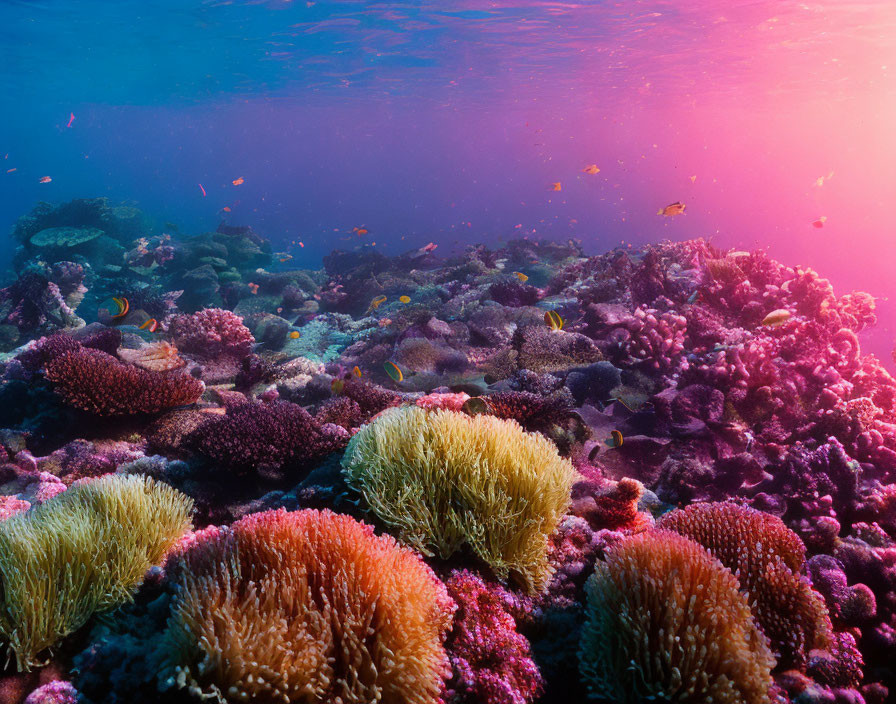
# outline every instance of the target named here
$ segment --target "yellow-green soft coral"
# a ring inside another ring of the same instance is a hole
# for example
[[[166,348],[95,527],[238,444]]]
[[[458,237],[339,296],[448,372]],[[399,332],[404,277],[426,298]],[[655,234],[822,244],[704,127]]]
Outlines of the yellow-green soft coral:
[[[36,507],[0,523],[0,582],[3,588],[0,603],[0,639],[14,652],[20,671],[37,664],[37,655],[86,623],[92,614],[118,606],[128,601],[150,567],[159,562],[166,552],[189,529],[192,500],[168,486],[141,476],[109,476],[77,482],[64,492]]]
[[[373,512],[385,523],[398,529],[399,538],[425,554],[447,558],[466,544],[503,579],[511,573],[531,591],[543,589],[551,575],[547,559],[547,541],[569,506],[571,487],[576,474],[571,464],[559,456],[553,444],[541,435],[525,432],[516,422],[485,415],[470,416],[447,410],[429,411],[416,407],[404,407],[390,410],[359,431],[350,442],[342,463],[347,482],[362,494]]]

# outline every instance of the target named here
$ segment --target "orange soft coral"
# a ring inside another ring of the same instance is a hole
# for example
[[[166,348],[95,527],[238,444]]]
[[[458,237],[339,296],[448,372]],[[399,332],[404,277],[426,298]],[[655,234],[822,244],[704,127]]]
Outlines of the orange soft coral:
[[[587,585],[588,599],[580,649],[581,673],[593,695],[622,704],[633,704],[650,699],[685,703],[712,702],[720,704],[766,704],[771,683],[770,671],[773,661],[765,639],[754,623],[745,597],[738,590],[738,580],[701,546],[682,536],[666,531],[647,531],[624,540],[609,552],[606,562],[599,562]]]
[[[282,510],[253,514],[186,550],[175,570],[180,587],[168,628],[168,661],[164,664],[163,685],[185,688],[200,698],[221,701],[318,701],[350,703],[427,704],[438,702],[443,681],[449,670],[443,642],[451,625],[454,606],[443,585],[415,553],[398,545],[390,536],[375,536],[371,528],[349,517],[326,511],[307,510],[289,513]]]
[[[660,521],[659,527],[688,537],[706,548],[738,577],[741,587],[748,595],[756,620],[770,640],[779,657],[779,666],[802,665],[811,649],[830,647],[832,627],[823,599],[800,573],[805,563],[805,547],[799,537],[777,517],[750,508],[728,503],[707,503],[693,505],[673,511]]]

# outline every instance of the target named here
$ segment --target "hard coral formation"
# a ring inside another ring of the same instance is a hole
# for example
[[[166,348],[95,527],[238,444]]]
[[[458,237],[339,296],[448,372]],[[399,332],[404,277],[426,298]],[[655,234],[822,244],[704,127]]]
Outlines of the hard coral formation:
[[[181,351],[209,359],[214,359],[220,356],[229,356],[241,359],[249,355],[255,341],[251,333],[243,323],[242,318],[228,310],[210,308],[188,315],[175,316],[171,321],[168,331],[175,344]]]
[[[685,537],[665,531],[651,531],[628,538],[611,549],[605,562],[599,562],[588,584],[587,618],[580,647],[581,672],[593,694],[614,702],[636,704],[647,699],[683,702],[770,703],[771,671],[774,661],[761,632],[754,624],[746,597],[739,592],[737,579],[706,550]]]
[[[424,552],[447,558],[466,545],[502,579],[512,573],[530,592],[544,588],[551,574],[547,560],[547,539],[568,507],[574,469],[543,436],[525,433],[517,423],[482,415],[471,417],[451,411],[405,407],[387,412],[362,429],[349,443],[343,463],[346,480],[360,493],[377,517],[397,530],[401,540]]]
[[[333,425],[319,425],[309,413],[296,404],[278,401],[273,403],[253,402],[240,404],[229,408],[224,416],[212,416],[189,433],[184,439],[185,443],[224,470],[240,473],[261,468],[276,469],[292,466],[301,468],[345,446],[349,436],[343,429]]]
[[[206,701],[321,701],[363,704],[376,701],[386,704],[437,704],[449,666],[443,644],[455,608],[442,583],[416,554],[347,516],[313,510],[288,513],[283,510],[252,515],[189,548],[178,558],[176,582],[178,586],[162,654],[160,682],[163,689],[181,688]]]
[[[58,355],[45,363],[46,378],[53,382],[56,391],[66,403],[78,409],[101,415],[115,416],[142,413],[156,413],[172,408],[193,403],[199,398],[204,389],[203,383],[189,375],[178,373],[158,373],[122,363],[114,357],[101,351],[77,346],[76,348]]]
[[[78,482],[62,493],[25,513],[18,514],[0,523],[0,575],[4,589],[0,606],[0,637],[13,652],[20,670],[38,665],[38,655],[85,624],[92,614],[113,608],[129,600],[149,568],[156,564],[190,526],[191,500],[167,486],[141,476],[103,478]]]

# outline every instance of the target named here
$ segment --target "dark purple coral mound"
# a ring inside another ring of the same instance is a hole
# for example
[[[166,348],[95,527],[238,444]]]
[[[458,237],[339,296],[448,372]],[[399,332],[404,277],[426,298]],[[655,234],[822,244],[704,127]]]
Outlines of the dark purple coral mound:
[[[185,443],[203,456],[223,469],[237,473],[243,473],[260,469],[280,469],[290,466],[305,466],[345,446],[349,436],[342,428],[334,425],[319,425],[309,413],[296,404],[280,401],[272,403],[252,402],[229,407],[226,414],[205,422],[186,436]]]

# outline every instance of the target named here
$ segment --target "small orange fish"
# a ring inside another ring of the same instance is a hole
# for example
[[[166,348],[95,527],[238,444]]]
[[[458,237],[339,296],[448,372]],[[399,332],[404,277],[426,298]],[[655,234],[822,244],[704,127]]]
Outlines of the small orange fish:
[[[583,169],[583,172],[590,175],[597,175],[600,171],[599,167],[595,164],[590,164]]]
[[[259,285],[251,282],[247,284],[247,285],[253,295],[257,295],[259,287]]]
[[[352,372],[355,377],[359,379],[362,377],[362,372],[360,368],[356,365],[353,369]]]
[[[242,185],[245,181],[243,177],[240,177],[232,181],[232,185],[237,186]]]
[[[299,241],[298,244],[301,248],[304,248],[305,246],[303,242]]]
[[[529,277],[521,272],[516,271],[512,273],[518,278],[520,282],[524,283],[529,280],[528,279]]]
[[[693,175],[689,177],[692,183],[693,183],[696,181],[697,177],[696,175]]]
[[[816,220],[812,222],[813,227],[821,229],[828,218],[826,216],[822,216]]]
[[[18,170],[16,169],[18,168],[13,168],[6,170],[6,172],[7,174],[12,173]]]
[[[373,299],[370,304],[369,310],[376,310],[383,303],[388,299],[384,294]]]
[[[399,301],[404,304],[407,304],[411,302],[411,301],[410,297],[406,295],[403,295],[399,297]]]
[[[146,329],[152,333],[156,332],[158,328],[158,322],[155,318],[150,318],[140,325],[138,329]]]
[[[292,339],[298,339],[302,336],[301,335],[298,331],[293,331],[289,333],[289,337]]]
[[[221,209],[221,210],[228,213],[231,212],[231,208],[228,206],[226,206]]]
[[[437,244],[431,242],[420,249],[425,253],[429,253],[435,250],[438,246]]]
[[[683,214],[685,211],[686,205],[681,202],[675,202],[657,211],[657,215],[661,215],[665,217],[671,217]]]
[[[52,182],[52,178],[48,176],[44,176],[39,179],[39,183],[44,184]]]
[[[201,183],[196,184],[198,185],[202,193],[203,197],[206,197],[207,195],[206,191]]]
[[[551,184],[551,190],[554,191],[561,191],[562,187],[561,182],[555,182]]]
[[[352,232],[356,234],[360,237],[365,235],[369,233],[369,231],[366,227],[362,226],[363,227],[353,227]]]
[[[129,303],[127,298],[121,297],[113,297],[112,301],[113,300],[118,308],[118,312],[112,316],[113,319],[122,318],[126,316],[129,311]]]

